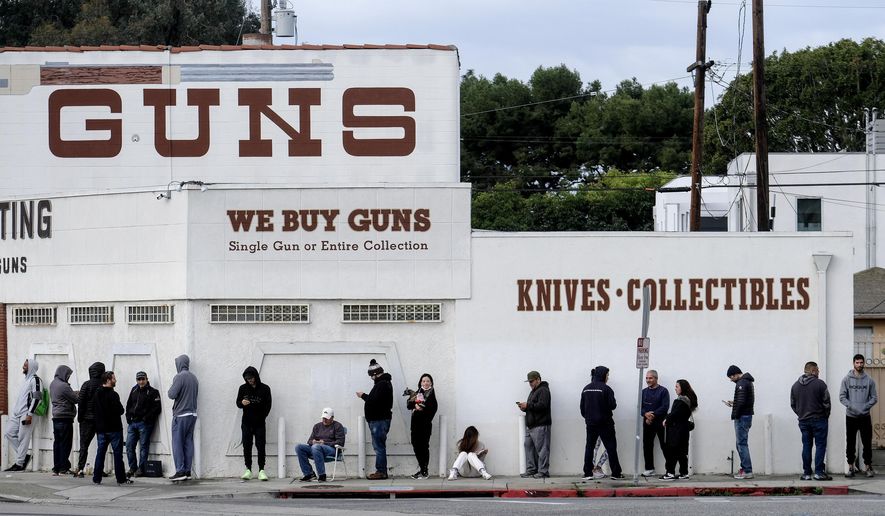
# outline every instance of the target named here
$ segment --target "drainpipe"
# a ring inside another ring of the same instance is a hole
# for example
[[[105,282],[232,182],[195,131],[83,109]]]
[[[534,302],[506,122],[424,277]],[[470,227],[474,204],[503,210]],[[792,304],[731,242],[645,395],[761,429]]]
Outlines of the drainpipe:
[[[876,210],[877,202],[877,186],[868,187],[871,198],[868,208],[871,222],[870,239],[870,262],[869,267],[877,267],[877,226],[878,210]],[[871,175],[873,184],[878,182],[877,163],[877,148],[878,132],[877,127],[878,109],[873,107],[872,114],[872,152],[870,156],[871,160]]]
[[[827,343],[828,323],[827,313],[828,309],[827,272],[832,258],[831,254],[814,254],[813,259],[817,275],[817,324],[818,330],[817,345],[818,367],[823,373],[823,377],[828,385],[838,385],[839,378],[829,376],[830,371],[827,366],[827,359],[828,347]],[[838,449],[838,445],[834,442],[835,432],[829,432],[828,438],[826,459],[830,450]]]
[[[871,124],[870,109],[864,108],[864,123],[866,140],[865,167],[865,233],[866,269],[871,268],[872,243],[871,223],[873,216],[872,192],[874,188],[871,184],[871,163],[872,159],[871,154],[875,151],[872,140],[874,132]]]

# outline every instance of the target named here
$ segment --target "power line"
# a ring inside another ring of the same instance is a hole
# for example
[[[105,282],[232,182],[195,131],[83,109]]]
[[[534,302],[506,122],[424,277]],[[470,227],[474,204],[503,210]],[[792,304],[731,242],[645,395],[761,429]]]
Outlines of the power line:
[[[863,5],[843,5],[821,4],[772,4],[766,3],[764,7],[797,8],[815,8],[838,9],[885,9],[885,6]],[[652,2],[661,3],[695,4],[698,2],[691,0],[647,0]],[[717,5],[742,5],[742,3],[717,1]]]

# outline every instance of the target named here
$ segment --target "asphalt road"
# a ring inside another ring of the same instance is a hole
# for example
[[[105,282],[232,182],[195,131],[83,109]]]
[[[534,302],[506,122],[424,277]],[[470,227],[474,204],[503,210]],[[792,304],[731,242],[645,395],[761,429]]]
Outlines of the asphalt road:
[[[279,500],[267,497],[240,499],[215,498],[203,500],[171,500],[131,503],[83,504],[56,504],[0,503],[0,514],[7,515],[116,515],[136,511],[149,514],[184,515],[207,514],[217,515],[250,514],[340,515],[345,516],[393,514],[414,515],[505,515],[509,516],[545,514],[558,515],[600,514],[634,516],[645,514],[660,516],[686,516],[714,514],[791,515],[885,515],[885,497],[861,496],[806,497],[664,498],[531,499],[464,498],[450,499],[374,500]]]

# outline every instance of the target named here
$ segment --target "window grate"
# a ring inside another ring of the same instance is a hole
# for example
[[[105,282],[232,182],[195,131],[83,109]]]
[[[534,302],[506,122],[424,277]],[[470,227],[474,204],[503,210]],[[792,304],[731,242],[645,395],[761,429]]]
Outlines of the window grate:
[[[412,322],[441,322],[441,303],[391,303],[387,304],[342,304],[342,322],[387,322],[391,323]]]
[[[174,305],[135,305],[127,307],[127,319],[129,324],[170,324],[174,323]]]
[[[279,305],[210,305],[210,323],[309,323],[309,304],[281,304]]]
[[[68,310],[69,323],[73,325],[104,324],[114,324],[114,308],[111,304],[104,306],[70,306]]]
[[[18,307],[13,309],[13,324],[17,326],[51,326],[57,324],[57,307]]]

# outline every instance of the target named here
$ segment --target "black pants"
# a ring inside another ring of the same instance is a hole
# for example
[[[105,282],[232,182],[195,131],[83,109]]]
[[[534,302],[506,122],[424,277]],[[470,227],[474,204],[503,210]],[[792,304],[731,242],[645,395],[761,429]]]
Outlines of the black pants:
[[[71,468],[70,456],[73,443],[73,418],[53,418],[53,466],[52,471],[55,473],[66,471]]]
[[[253,437],[257,450],[259,470],[263,470],[265,466],[266,430],[264,421],[260,423],[250,422],[243,420],[241,425],[242,435],[242,440],[245,465],[247,469],[252,469],[252,453]]]
[[[411,439],[413,450],[421,472],[427,472],[429,463],[429,444],[432,431],[432,422],[425,423],[413,421],[411,428]]]
[[[96,434],[94,420],[84,420],[79,423],[80,439],[80,444],[78,460],[78,471],[83,471],[88,459],[88,449]]]
[[[601,439],[609,458],[609,463],[611,470],[613,476],[620,476],[622,472],[617,453],[617,446],[614,422],[607,425],[596,425],[586,424],[586,430],[587,440],[585,445],[584,470],[584,476],[591,476],[593,468],[593,453],[597,439]]]
[[[664,442],[665,434],[662,420],[654,419],[651,424],[647,425],[643,423],[643,449],[645,468],[647,470],[654,470],[654,444],[656,436],[666,456],[666,450]]]
[[[861,442],[863,448],[862,455],[864,465],[868,466],[872,464],[872,451],[871,447],[872,429],[871,416],[869,414],[861,416],[855,417],[846,416],[847,445],[846,454],[848,464],[854,464],[856,460],[856,434],[860,430]]]
[[[678,462],[680,476],[684,476],[688,475],[688,459],[689,437],[687,434],[685,437],[669,444],[664,446],[665,454],[665,468],[667,473],[674,474]]]

